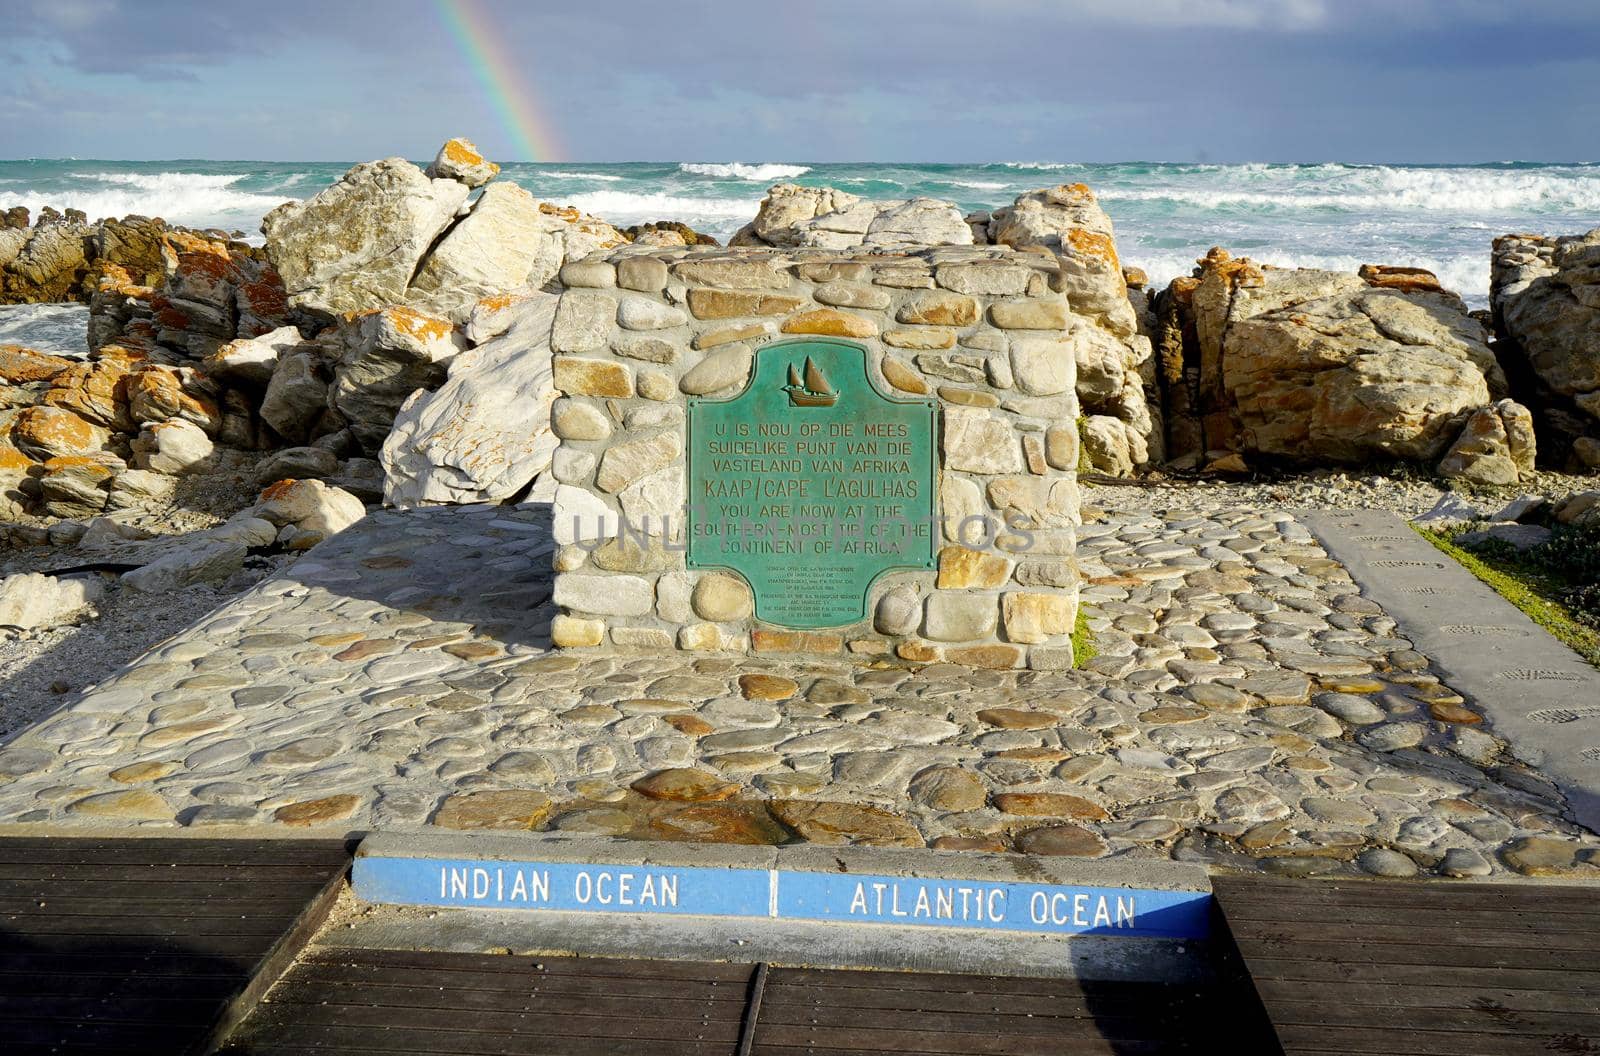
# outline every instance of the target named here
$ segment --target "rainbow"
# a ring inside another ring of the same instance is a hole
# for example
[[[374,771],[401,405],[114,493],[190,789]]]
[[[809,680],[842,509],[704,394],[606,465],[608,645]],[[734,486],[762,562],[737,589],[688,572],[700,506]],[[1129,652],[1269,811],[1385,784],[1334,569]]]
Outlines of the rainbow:
[[[512,144],[525,161],[553,161],[562,159],[564,152],[551,124],[537,108],[534,93],[521,72],[527,60],[513,60],[502,45],[505,35],[481,0],[435,0],[438,11],[445,28],[457,44]]]

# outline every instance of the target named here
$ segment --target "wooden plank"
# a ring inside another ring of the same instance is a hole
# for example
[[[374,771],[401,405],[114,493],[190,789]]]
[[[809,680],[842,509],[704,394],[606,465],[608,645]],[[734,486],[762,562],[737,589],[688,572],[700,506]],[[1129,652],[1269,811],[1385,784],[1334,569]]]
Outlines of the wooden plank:
[[[15,914],[0,918],[0,930],[14,937],[80,936],[122,940],[151,938],[176,940],[227,936],[256,938],[263,949],[281,932],[286,921],[281,913],[269,918],[234,913],[222,916],[112,916]]]
[[[542,988],[515,990],[487,990],[421,985],[401,986],[352,981],[333,982],[307,978],[295,972],[271,997],[275,1005],[301,1004],[365,1006],[398,1008],[559,1014],[574,1017],[631,1017],[646,1008],[657,1018],[702,1022],[739,1022],[745,1009],[744,1001],[717,1001],[677,996],[676,989],[658,986],[652,995],[613,995],[602,993],[548,993]]]
[[[81,839],[0,841],[0,1016],[5,1056],[38,1047],[57,1052],[179,1055],[201,1046],[249,987],[250,976],[306,916],[308,903],[331,902],[347,862],[342,841],[297,841],[264,849],[254,841]]]
[[[269,991],[288,970],[300,952],[320,929],[335,906],[347,875],[349,864],[346,858],[333,869],[323,890],[288,921],[278,938],[264,952],[245,985],[221,1007],[196,1052],[211,1052],[245,1019],[256,1009]]]
[[[702,1023],[650,1015],[645,1005],[627,1017],[577,1017],[569,1015],[477,1010],[466,1016],[442,1017],[437,1010],[343,1004],[318,1004],[312,1000],[280,1003],[275,992],[271,1001],[260,1005],[250,1022],[251,1031],[297,1035],[310,1026],[415,1038],[416,1042],[395,1046],[395,1052],[437,1047],[443,1034],[456,1039],[480,1037],[492,1045],[497,1038],[531,1036],[546,1039],[604,1039],[629,1042],[638,1051],[684,1040],[720,1043],[727,1052],[736,1047],[738,1022],[722,1021]]]
[[[1589,1016],[1600,1015],[1599,991],[1580,992],[1561,989],[1514,990],[1484,986],[1466,986],[1452,975],[1447,985],[1395,985],[1386,981],[1362,982],[1325,982],[1310,990],[1304,982],[1254,978],[1255,987],[1262,999],[1272,1003],[1302,1001],[1308,993],[1318,994],[1318,1000],[1348,1008],[1459,1010],[1463,1008],[1495,1015],[1524,1011],[1570,1013]]]
[[[13,864],[168,865],[218,865],[234,867],[245,865],[314,865],[333,868],[348,860],[353,850],[344,840],[268,840],[165,838],[125,838],[85,839],[73,837],[29,838],[0,837],[0,859]]]
[[[1600,1032],[1600,890],[1575,886],[1368,882],[1320,883],[1217,877],[1213,886],[1221,918],[1230,930],[1285,1051],[1294,1056],[1357,1052],[1398,1056],[1511,1056],[1586,1051]]]
[[[747,984],[753,969],[749,963],[655,961],[619,958],[547,957],[532,961],[533,970],[547,976],[566,975],[585,978],[597,977],[682,980],[693,979]],[[502,955],[410,950],[379,950],[321,947],[306,951],[305,963],[416,968],[437,971],[463,970],[523,973],[529,970],[529,959]]]
[[[1359,927],[1340,928],[1319,922],[1274,921],[1269,923],[1236,920],[1230,912],[1226,919],[1237,937],[1292,942],[1300,940],[1315,941],[1344,936],[1370,947],[1473,947],[1541,951],[1545,957],[1555,956],[1557,951],[1583,951],[1595,949],[1595,932],[1585,929],[1540,930],[1533,928],[1484,928],[1403,924],[1392,928]]]
[[[253,1021],[220,1052],[229,1056],[305,1056],[312,1053],[327,1056],[348,1053],[407,1054],[411,1056],[557,1056],[734,1056],[732,1041],[682,1037],[652,1041],[645,1049],[634,1039],[549,1036],[534,1032],[509,1031],[497,1034],[449,1029],[423,1030],[394,1026],[367,1027],[327,1023],[308,1019],[275,1030]]]
[[[1346,1056],[1455,1056],[1583,1056],[1586,1047],[1593,1052],[1592,1041],[1574,1033],[1563,1037],[1411,1031],[1381,1031],[1366,1027],[1309,1026],[1289,1024],[1278,1027],[1278,1035],[1286,1051],[1294,1056],[1317,1054]]]
[[[481,972],[458,969],[420,971],[416,969],[378,965],[336,965],[304,960],[294,969],[298,977],[326,985],[374,985],[437,990],[441,988],[526,993],[533,991],[551,995],[609,995],[642,998],[661,992],[661,980],[538,972],[527,958],[500,957],[496,960],[521,962],[525,969]],[[742,981],[700,980],[672,977],[672,993],[683,997],[734,1004],[742,1008],[747,995]]]
[[[219,1003],[233,995],[239,988],[240,971],[206,975],[187,972],[175,976],[149,974],[131,969],[124,972],[99,975],[84,973],[33,974],[27,980],[27,994],[49,997],[96,997],[134,1000],[157,999],[169,996],[179,989],[186,996],[210,998]],[[0,981],[0,995],[21,989]],[[174,978],[181,980],[181,987],[175,987]],[[192,962],[191,967],[199,967],[200,962]]]
[[[1060,1033],[1041,1035],[1001,1035],[993,1033],[950,1033],[918,1029],[912,1025],[851,1028],[847,1031],[834,1026],[812,1027],[767,1024],[757,1026],[756,1053],[764,1053],[775,1047],[803,1047],[810,1049],[843,1045],[871,1052],[890,1053],[947,1054],[951,1056],[1054,1056],[1062,1050]],[[1108,1038],[1099,1036],[1099,1025],[1095,1024],[1093,1038],[1105,1052],[1121,1052],[1124,1042],[1165,1040],[1151,1035],[1128,1035]]]
[[[1235,935],[1247,963],[1264,954],[1276,958],[1297,957],[1311,962],[1431,965],[1442,970],[1457,967],[1544,968],[1557,961],[1564,970],[1587,973],[1600,971],[1600,952],[1562,951],[1558,954],[1526,947],[1413,945],[1396,943],[1366,945],[1360,936],[1341,936],[1324,933],[1315,939],[1278,935],[1263,936]]]
[[[126,884],[158,884],[166,881],[228,883],[281,882],[287,881],[320,882],[326,879],[329,866],[309,864],[199,865],[188,867],[166,864],[68,864],[38,865],[8,862],[0,856],[0,880],[39,880],[55,882],[116,881]]]
[[[1383,904],[1404,905],[1467,905],[1502,902],[1547,905],[1567,911],[1593,911],[1591,886],[1535,883],[1496,884],[1475,882],[1358,880],[1287,880],[1218,874],[1212,878],[1213,894],[1226,905],[1259,903],[1302,904],[1309,908],[1342,904],[1362,906]]]
[[[1188,1041],[1180,1039],[1145,1040],[1110,1040],[1084,1035],[1057,1038],[1047,1051],[1052,1056],[1171,1056],[1176,1053],[1196,1052],[1213,1053],[1217,1051],[1212,1041]],[[878,1047],[862,1048],[828,1046],[804,1042],[786,1043],[762,1042],[754,1050],[754,1056],[865,1056],[880,1056],[893,1051],[909,1052],[922,1050],[886,1050]],[[850,1039],[838,1038],[836,1042],[843,1045]],[[1239,1049],[1240,1056],[1248,1050]]]
[[[1291,922],[1339,927],[1366,925],[1397,927],[1405,926],[1464,927],[1498,930],[1527,930],[1534,933],[1553,933],[1575,928],[1585,930],[1600,929],[1600,893],[1596,893],[1596,906],[1583,913],[1554,914],[1527,902],[1503,902],[1500,906],[1452,902],[1449,906],[1336,903],[1332,905],[1251,902],[1227,904],[1227,917],[1231,922],[1274,923]]]
[[[903,1011],[897,1017],[876,1009],[843,1008],[818,1005],[803,1009],[767,1007],[762,1023],[767,1026],[832,1028],[849,1037],[864,1028],[881,1028],[892,1024],[953,1035],[976,1034],[1009,1037],[1070,1033],[1087,1027],[1104,1036],[1116,1038],[1166,1036],[1180,1032],[1185,1025],[1194,1026],[1196,1009],[1136,1009],[1125,1006],[1113,1011],[1081,1006],[1046,1015],[1023,1013],[946,1011],[933,1008]]]
[[[1600,1038],[1600,1010],[1591,1009],[1584,1013],[1519,1011],[1504,1009],[1474,1009],[1465,1000],[1453,1007],[1346,1006],[1302,990],[1299,999],[1276,998],[1267,1000],[1274,1023],[1280,1027],[1287,1024],[1313,1026],[1363,1027],[1378,1032],[1406,1029],[1449,1033],[1539,1035],[1575,1034],[1582,1037]]]
[[[166,992],[134,998],[103,993],[68,995],[50,995],[29,991],[0,994],[0,1023],[10,1024],[31,1021],[49,1021],[67,1025],[102,1019],[123,1022],[161,1023],[199,1028],[209,1025],[215,1016],[220,1002],[213,997],[191,995],[186,988],[172,987],[169,982]]]
[[[1052,996],[1071,990],[1083,993],[1114,990],[1120,993],[1148,992],[1153,995],[1167,991],[1171,984],[1160,982],[1099,983],[1070,980],[982,975],[835,969],[818,969],[774,967],[770,985],[786,987],[801,985],[828,988],[862,988],[872,990],[902,990],[914,992],[991,994],[1015,996],[1031,995]]]
[[[1042,1016],[1071,1015],[1092,1009],[1136,1011],[1202,1004],[1216,995],[1165,991],[1153,995],[1147,989],[1135,994],[1120,993],[1113,987],[1102,988],[1091,995],[1064,989],[1060,995],[1027,994],[1018,996],[948,992],[910,992],[894,989],[853,988],[849,991],[818,987],[769,987],[766,1004],[775,1012],[791,1008],[842,1007],[887,1011],[917,1011],[923,1009],[976,1014],[999,1013]]]
[[[1424,986],[1441,982],[1441,972],[1436,964],[1407,964],[1309,960],[1255,956],[1251,961],[1253,976],[1258,986],[1262,980],[1325,983],[1345,982],[1358,983],[1380,980],[1391,986]],[[1449,983],[1465,987],[1546,991],[1559,986],[1581,994],[1593,994],[1600,998],[1600,972],[1574,972],[1564,967],[1530,968],[1497,967],[1489,968],[1453,967],[1448,974]]]
[[[36,898],[0,898],[0,919],[37,915],[45,911],[53,918],[92,917],[141,917],[152,919],[210,917],[293,918],[304,905],[321,890],[321,884],[292,896],[261,897],[246,890],[234,894],[216,893],[187,898],[99,898],[65,897],[49,891]]]
[[[154,903],[209,900],[234,901],[257,899],[307,899],[320,891],[327,878],[327,869],[308,879],[250,881],[163,879],[156,883],[121,880],[60,880],[22,879],[0,880],[0,898],[19,900],[46,898],[55,902],[101,900],[144,897]]]

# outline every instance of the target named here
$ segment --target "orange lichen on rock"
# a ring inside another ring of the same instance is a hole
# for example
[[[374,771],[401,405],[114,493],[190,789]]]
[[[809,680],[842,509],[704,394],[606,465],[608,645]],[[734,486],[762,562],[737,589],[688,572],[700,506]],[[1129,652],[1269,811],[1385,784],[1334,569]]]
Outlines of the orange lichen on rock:
[[[1206,256],[1197,261],[1205,273],[1217,275],[1235,287],[1257,287],[1264,285],[1265,279],[1260,267],[1247,257],[1234,258],[1229,252],[1219,246],[1214,246],[1207,252]]]
[[[12,439],[22,450],[51,455],[65,453],[84,453],[98,449],[103,435],[89,422],[66,410],[47,406],[35,406],[24,409],[12,423]]]
[[[285,478],[270,484],[262,490],[259,496],[259,501],[264,502],[276,500],[287,496],[299,481],[293,478]]]
[[[1407,292],[1442,292],[1443,288],[1435,274],[1427,269],[1412,267],[1365,264],[1358,269],[1358,275],[1370,286]]]
[[[277,270],[269,265],[262,268],[258,278],[242,280],[237,287],[245,306],[256,315],[268,319],[278,319],[287,313],[289,307],[286,289]]]
[[[102,263],[100,267],[101,274],[97,284],[98,291],[103,294],[116,295],[137,299],[149,298],[151,287],[136,282],[125,268],[113,263]]]
[[[1173,280],[1168,289],[1175,302],[1186,307],[1192,304],[1193,295],[1200,285],[1201,279],[1191,276],[1182,276]]]
[[[391,325],[400,333],[419,340],[435,340],[448,336],[454,327],[447,321],[428,316],[404,306],[389,306],[378,310],[385,313]]]
[[[1121,266],[1112,236],[1080,228],[1070,228],[1065,234],[1064,245],[1070,248],[1076,256],[1094,258],[1120,272]]]
[[[185,231],[170,231],[163,235],[162,242],[163,261],[169,274],[175,271],[201,275],[213,281],[231,281],[237,278],[237,270],[228,244]]]
[[[497,174],[500,170],[498,164],[490,162],[472,148],[465,139],[453,138],[446,143],[443,148],[443,154],[451,162],[466,167],[487,166],[492,174]]]
[[[19,345],[6,344],[0,346],[0,382],[15,385],[50,380],[70,368],[74,363],[70,360],[36,351]]]
[[[7,441],[4,437],[0,437],[0,472],[21,473],[35,465],[34,461]]]

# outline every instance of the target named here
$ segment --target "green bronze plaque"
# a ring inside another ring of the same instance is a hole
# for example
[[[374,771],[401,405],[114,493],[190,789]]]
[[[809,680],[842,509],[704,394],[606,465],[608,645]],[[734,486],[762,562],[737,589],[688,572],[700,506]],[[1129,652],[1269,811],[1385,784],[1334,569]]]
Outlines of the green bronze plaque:
[[[730,400],[689,399],[687,434],[688,498],[687,567],[728,569],[745,577],[753,591],[757,619],[792,628],[835,627],[864,619],[870,583],[891,568],[934,568],[935,407],[931,401],[892,400],[878,392],[868,377],[865,348],[849,342],[811,339],[772,344],[757,351],[750,384]]]

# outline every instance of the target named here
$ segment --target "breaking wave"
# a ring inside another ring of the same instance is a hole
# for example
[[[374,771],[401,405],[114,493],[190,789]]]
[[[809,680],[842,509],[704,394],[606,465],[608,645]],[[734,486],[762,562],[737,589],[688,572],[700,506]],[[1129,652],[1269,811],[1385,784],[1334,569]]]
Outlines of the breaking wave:
[[[1107,187],[1100,195],[1102,202],[1125,201],[1171,202],[1208,209],[1258,208],[1264,210],[1328,209],[1351,211],[1430,211],[1460,213],[1493,213],[1523,211],[1600,211],[1600,171],[1564,170],[1537,173],[1496,170],[1449,170],[1416,168],[1321,166],[1238,167],[1216,170],[1223,178],[1202,185],[1143,187]]]
[[[623,176],[599,173],[583,172],[572,172],[548,170],[537,170],[532,175],[539,178],[560,179],[578,179],[602,182],[620,182],[627,178]]]
[[[1363,264],[1376,263],[1425,268],[1437,275],[1442,285],[1478,307],[1486,302],[1489,286],[1489,264],[1487,252],[1476,247],[1470,252],[1435,254],[1416,254],[1402,251],[1364,255],[1334,252],[1288,252],[1267,248],[1240,253],[1259,263],[1284,268],[1305,268],[1353,272]],[[1124,259],[1146,271],[1153,289],[1163,288],[1173,279],[1193,272],[1198,254],[1191,251],[1146,248],[1126,243],[1122,253]]]
[[[253,229],[265,213],[294,196],[247,191],[233,186],[250,177],[246,174],[202,174],[173,171],[156,173],[73,173],[57,188],[48,190],[0,191],[0,209],[22,205],[35,212],[45,207],[81,209],[91,220],[137,214],[162,218],[173,224],[201,227],[236,227]]]
[[[663,193],[641,193],[613,190],[602,190],[560,197],[559,204],[572,206],[622,227],[645,222],[668,220],[683,222],[698,231],[723,239],[754,218],[759,206],[759,198],[703,198]]]
[[[753,164],[736,163],[680,163],[678,167],[680,171],[687,174],[729,179],[737,179],[751,181],[766,181],[799,177],[811,171],[809,166],[773,163]]]

